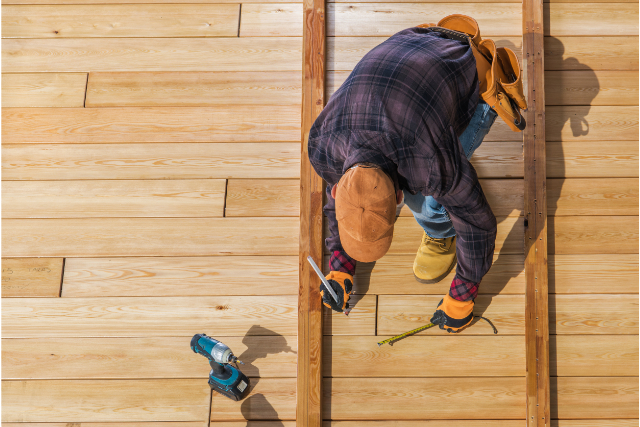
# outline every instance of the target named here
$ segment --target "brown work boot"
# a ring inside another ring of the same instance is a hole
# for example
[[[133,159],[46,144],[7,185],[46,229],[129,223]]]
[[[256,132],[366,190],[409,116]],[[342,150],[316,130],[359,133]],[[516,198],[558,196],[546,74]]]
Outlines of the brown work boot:
[[[421,244],[419,248],[414,262],[413,269],[414,275],[417,281],[421,283],[437,283],[446,277],[451,271],[456,264],[457,260],[456,253],[456,236],[442,239],[436,239],[431,237],[424,233]]]

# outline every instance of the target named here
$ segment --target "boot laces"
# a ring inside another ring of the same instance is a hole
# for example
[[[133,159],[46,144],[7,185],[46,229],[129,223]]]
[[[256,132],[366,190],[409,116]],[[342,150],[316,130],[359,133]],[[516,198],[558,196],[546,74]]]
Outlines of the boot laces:
[[[431,237],[425,233],[423,241],[425,245],[428,244],[433,244],[437,245],[444,250],[446,250],[446,240],[445,238],[441,239],[437,239]]]

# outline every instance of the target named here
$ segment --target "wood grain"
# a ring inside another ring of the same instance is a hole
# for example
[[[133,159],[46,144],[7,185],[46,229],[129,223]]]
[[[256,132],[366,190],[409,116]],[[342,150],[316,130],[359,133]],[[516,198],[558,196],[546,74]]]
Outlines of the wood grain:
[[[76,218],[99,217],[224,217],[226,180],[91,180],[89,181],[33,181],[25,182],[11,181],[2,183],[2,191],[5,196],[2,201],[2,218]]]
[[[594,294],[590,295],[549,295],[549,312],[550,334],[577,334],[596,335],[603,334],[638,335],[638,295],[613,295]]]
[[[303,36],[303,6],[301,3],[293,4],[266,4],[251,4],[243,5],[241,12],[240,37],[292,36]]]
[[[189,339],[197,331],[205,331],[212,336],[243,336],[249,333],[256,335],[296,335],[296,296],[223,296],[199,297],[134,297],[5,299],[2,303],[2,328],[4,338],[89,337],[154,337],[181,336]],[[188,351],[188,341],[185,341],[185,351]]]
[[[525,388],[524,378],[449,378],[445,380],[437,378],[397,378],[381,381],[375,378],[342,378],[324,379],[324,397],[328,404],[323,406],[325,419],[340,420],[378,420],[425,419],[490,419],[503,418],[507,419],[524,418],[525,406],[522,398]],[[461,399],[465,401],[465,405],[456,405]]]
[[[60,258],[2,258],[2,297],[51,297],[55,298],[59,297],[60,293],[64,260]]]
[[[2,341],[2,359],[3,379],[117,379],[198,378],[206,380],[209,372],[208,363],[189,350],[189,337],[164,337],[160,338],[60,338],[6,339]],[[241,366],[242,372],[250,377],[296,377],[296,359],[295,350],[297,343],[296,336],[248,336],[242,337],[225,337],[224,341],[245,364]],[[149,363],[149,349],[153,349],[154,363]]]
[[[592,255],[582,254],[576,255],[564,254],[549,256],[549,289],[550,293],[567,294],[638,294],[638,254],[596,254]]]
[[[518,142],[514,141],[510,142],[497,142],[485,141],[472,156],[471,162],[480,178],[522,178],[524,165],[522,142]],[[496,124],[500,123],[496,120]]]
[[[635,419],[599,419],[597,420],[552,420],[551,427],[638,427],[640,424],[639,420]]]
[[[234,180],[228,180],[225,213],[225,217],[256,217],[271,216],[286,217],[293,216],[297,217],[300,215],[299,180]]]
[[[390,36],[404,29],[428,22],[436,22],[448,15],[457,13],[472,16],[477,20],[480,27],[485,37],[500,36],[518,36],[522,34],[521,15],[521,7],[516,4],[504,4],[496,5],[490,4],[464,3],[441,4],[435,3],[391,3],[387,5],[360,3],[328,3],[327,8],[327,33],[328,37],[341,36]]]
[[[548,214],[552,216],[593,215],[638,215],[638,180],[631,178],[611,178],[607,179],[551,179],[547,180],[548,196]]]
[[[638,254],[638,216],[569,216],[567,217],[550,217],[548,234],[549,244],[549,254]]]
[[[577,335],[559,335],[550,337],[550,376],[584,376],[595,377],[602,376],[606,377],[619,376],[638,376],[638,337],[634,335],[599,335],[595,336]]]
[[[546,115],[547,141],[626,141],[637,141],[639,132],[638,106],[548,106]]]
[[[272,72],[253,72],[135,72],[109,73],[95,72],[89,73],[87,92],[86,107],[120,107],[163,106],[200,107],[242,105],[294,105],[299,107],[301,92],[300,73],[296,71]]]
[[[544,32],[545,36],[590,36],[594,34],[603,34],[614,36],[638,36],[638,9],[637,4],[617,3],[613,4],[604,3],[591,3],[586,7],[576,8],[574,4],[554,3],[544,5]]]
[[[615,71],[632,70],[638,70],[638,37],[629,36],[583,37],[566,37],[545,37],[544,44],[544,57],[545,70],[611,70]],[[589,8],[580,8],[584,10]]]
[[[299,178],[300,143],[213,143],[209,144],[197,143],[140,143],[122,144],[9,144],[3,146],[2,158],[3,180],[68,180],[101,179],[200,179],[225,178]]]
[[[460,425],[460,420],[400,420],[398,421],[325,421],[323,427],[379,427],[392,425],[394,427],[455,427]],[[464,420],[464,427],[522,427],[523,420],[493,420]],[[55,427],[65,427],[63,426],[52,426]],[[19,426],[9,426],[12,427],[21,427]]]
[[[91,423],[83,422],[81,423],[72,423],[77,427],[164,427],[205,427],[204,422],[133,422],[129,423],[125,422],[113,423]],[[45,422],[41,423],[29,422],[22,422],[18,423],[2,423],[6,427],[68,427],[68,423],[60,422],[61,423]]]
[[[64,108],[5,108],[2,112],[3,127],[2,133],[3,143],[117,143],[140,142],[246,142],[269,141],[295,141],[300,131],[299,118],[299,108],[295,106],[253,106],[190,107],[167,107],[145,108],[126,107],[120,108]]]
[[[207,417],[210,391],[207,382],[200,379],[163,379],[159,380],[60,380],[2,381],[3,409],[2,422],[122,422],[145,421],[201,421]]]
[[[22,74],[2,74],[2,107],[84,107],[85,92],[87,81],[87,73],[26,73]]]
[[[377,334],[393,336],[429,323],[442,296],[432,296],[414,295],[408,296],[380,295],[378,301]],[[464,330],[464,335],[489,335],[496,338],[500,335],[524,335],[524,295],[503,295],[495,296],[479,295],[475,301],[474,315],[481,315],[490,319],[498,330],[499,335],[494,335],[493,330],[487,322],[476,318],[471,325]],[[448,335],[437,327],[428,329],[418,334],[422,335]]]
[[[551,379],[552,397],[557,404],[552,406],[552,418],[569,419],[583,418],[587,419],[602,418],[638,418],[638,377],[607,378],[579,377],[561,377]]]
[[[606,71],[576,70],[574,71],[548,71],[544,74],[546,79],[545,88],[545,93],[547,105],[610,105],[630,106],[638,104],[638,71]]]
[[[266,37],[261,38],[98,38],[89,40],[81,39],[8,39],[3,41],[2,59],[4,64],[3,72],[104,72],[127,71],[139,72],[168,71],[301,71],[301,38],[287,37]]]
[[[565,141],[563,142],[547,142],[547,176],[557,178],[596,178],[609,178],[638,177],[639,162],[638,157],[638,141],[612,141],[598,142],[590,141],[586,143],[579,141]]]
[[[350,298],[349,302],[351,309],[349,316],[335,312],[326,307],[323,307],[323,331],[324,335],[367,335],[371,336],[376,334],[376,322],[377,308],[376,303],[378,296],[370,294],[368,295],[354,295]]]
[[[325,377],[378,378],[395,378],[404,377],[408,378],[449,376],[452,365],[456,367],[454,376],[465,377],[490,377],[513,376],[522,377],[525,373],[524,347],[525,343],[522,336],[502,336],[498,337],[478,336],[465,336],[457,339],[445,336],[416,336],[398,342],[391,346],[385,345],[378,347],[376,343],[390,337],[384,336],[334,336],[325,338],[324,345],[325,356],[323,367]],[[399,353],[411,363],[393,363],[393,369],[389,369],[392,361],[397,359]],[[474,363],[468,363],[471,358]]]
[[[233,401],[228,398],[217,393],[212,393],[211,408],[211,420],[222,421],[249,420],[294,420],[296,416],[296,380],[292,378],[274,378],[272,379],[262,379],[252,381],[250,393],[241,404]]]
[[[68,258],[65,263],[65,271],[62,297],[90,297],[163,296],[169,297],[178,296],[266,295],[297,295],[298,271],[298,264],[295,256],[274,255],[270,256],[179,257],[121,258]]]
[[[156,37],[237,37],[240,9],[238,4],[124,5],[6,5],[2,6],[2,38],[27,38],[34,39],[55,38],[128,37],[148,37],[152,34]]]

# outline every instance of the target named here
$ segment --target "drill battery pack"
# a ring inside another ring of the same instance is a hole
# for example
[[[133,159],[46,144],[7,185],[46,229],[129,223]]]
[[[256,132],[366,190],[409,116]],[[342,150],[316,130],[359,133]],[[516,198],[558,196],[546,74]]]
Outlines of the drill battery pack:
[[[233,400],[238,401],[242,400],[248,394],[250,387],[249,379],[241,371],[230,365],[219,366],[225,371],[223,373],[219,371],[214,373],[213,369],[210,373],[208,382],[211,389]]]

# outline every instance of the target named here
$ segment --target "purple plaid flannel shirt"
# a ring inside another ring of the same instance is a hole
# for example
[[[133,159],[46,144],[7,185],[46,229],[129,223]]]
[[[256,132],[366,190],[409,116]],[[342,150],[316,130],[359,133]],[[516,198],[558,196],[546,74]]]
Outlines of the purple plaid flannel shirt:
[[[375,163],[392,176],[396,186],[415,194],[431,195],[446,208],[457,234],[457,270],[449,294],[457,300],[470,300],[476,297],[480,281],[491,267],[496,237],[496,220],[483,193],[474,169],[467,159],[458,139],[470,121],[479,100],[479,92],[475,60],[469,46],[423,28],[410,28],[396,34],[366,54],[343,84],[334,94],[310,130],[308,148],[310,161],[316,171],[327,183],[327,203],[323,210],[328,218],[330,235],[325,242],[332,255],[330,262],[331,270],[355,274],[356,261],[347,255],[341,246],[335,211],[335,201],[329,192],[351,165],[362,162]]]

